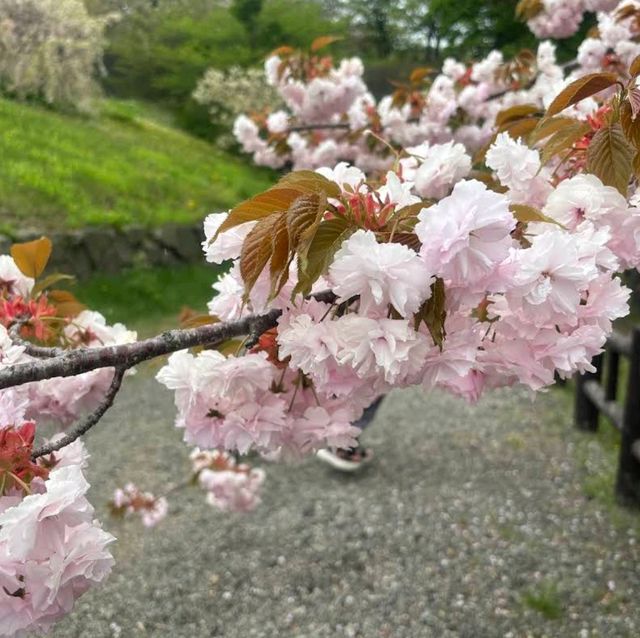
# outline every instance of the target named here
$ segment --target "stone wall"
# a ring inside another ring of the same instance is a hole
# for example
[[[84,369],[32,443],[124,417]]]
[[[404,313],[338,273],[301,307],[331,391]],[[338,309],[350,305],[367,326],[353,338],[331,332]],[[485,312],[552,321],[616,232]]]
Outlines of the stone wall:
[[[116,274],[124,269],[134,266],[146,266],[150,267],[205,262],[200,244],[204,239],[202,224],[188,226],[170,224],[154,229],[139,227],[131,227],[119,230],[109,227],[92,227],[80,230],[61,233],[56,232],[47,234],[53,243],[53,252],[47,268],[48,272],[61,272],[73,275],[82,280],[95,273],[106,274]],[[42,236],[37,233],[28,233],[15,238],[0,235],[0,254],[8,254],[12,243],[31,240]]]

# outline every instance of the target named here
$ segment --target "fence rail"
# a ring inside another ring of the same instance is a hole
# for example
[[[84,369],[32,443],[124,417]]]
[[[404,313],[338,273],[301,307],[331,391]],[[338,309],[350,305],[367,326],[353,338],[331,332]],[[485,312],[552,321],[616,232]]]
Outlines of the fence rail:
[[[628,504],[640,505],[640,327],[635,327],[628,336],[615,332],[607,342],[605,352],[594,359],[595,372],[587,373],[576,377],[575,415],[575,424],[580,429],[593,432],[597,431],[599,424],[599,414],[603,415],[622,433],[616,482],[616,494],[621,501]],[[630,363],[624,403],[618,402],[618,393],[621,357],[628,359]]]

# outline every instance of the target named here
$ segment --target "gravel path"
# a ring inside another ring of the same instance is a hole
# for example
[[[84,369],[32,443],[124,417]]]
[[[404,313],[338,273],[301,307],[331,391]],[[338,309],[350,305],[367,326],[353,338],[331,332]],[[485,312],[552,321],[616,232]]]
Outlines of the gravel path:
[[[296,466],[269,466],[263,504],[250,515],[224,515],[207,506],[202,491],[192,487],[173,499],[171,514],[158,528],[146,532],[137,521],[106,521],[106,527],[120,539],[115,548],[117,564],[106,586],[83,597],[72,613],[52,633],[53,638],[120,637],[206,638],[291,637],[442,638],[639,636],[640,630],[638,543],[640,516],[585,497],[585,479],[605,462],[601,445],[570,428],[570,408],[566,395],[551,392],[532,403],[526,393],[496,392],[473,407],[445,395],[404,391],[387,398],[365,440],[378,452],[375,462],[357,477],[340,476],[312,459]],[[158,387],[146,371],[129,381],[108,418],[86,438],[93,455],[91,469],[92,499],[105,519],[104,503],[116,485],[131,480],[152,491],[162,491],[163,481],[182,481],[188,468],[187,450],[173,426],[172,396]]]

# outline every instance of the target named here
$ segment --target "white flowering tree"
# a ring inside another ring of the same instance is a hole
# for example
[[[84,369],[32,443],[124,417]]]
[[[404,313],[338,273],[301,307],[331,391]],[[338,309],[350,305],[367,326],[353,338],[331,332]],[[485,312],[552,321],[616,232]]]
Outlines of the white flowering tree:
[[[207,108],[212,122],[216,127],[225,131],[226,135],[217,140],[218,145],[229,146],[236,142],[230,133],[235,120],[239,115],[247,112],[256,113],[266,109],[274,110],[282,104],[278,93],[274,87],[267,83],[264,73],[258,68],[243,68],[236,65],[226,70],[209,68],[199,81],[192,95],[194,100]]]
[[[89,14],[82,0],[0,0],[0,88],[20,97],[39,97],[48,103],[85,110],[89,108],[91,100],[98,92],[94,77],[101,69],[105,41],[104,30],[109,23],[117,18],[116,13],[94,18]]]
[[[113,563],[108,545],[114,540],[95,519],[83,473],[88,457],[80,438],[108,411],[129,371],[145,360],[170,355],[157,380],[175,394],[176,424],[193,450],[193,475],[213,505],[224,510],[249,510],[258,503],[264,473],[239,461],[250,450],[282,460],[299,458],[325,446],[353,447],[360,431],[351,424],[381,395],[400,387],[440,388],[473,401],[492,388],[518,385],[537,391],[575,373],[593,370],[591,359],[602,350],[614,320],[627,314],[629,293],[617,273],[640,266],[640,209],[638,205],[639,94],[636,84],[640,69],[636,40],[640,32],[640,1],[604,2],[522,2],[524,16],[552,31],[555,10],[600,9],[598,34],[581,45],[575,70],[555,65],[552,43],[542,43],[537,54],[504,64],[497,53],[468,68],[450,60],[431,86],[399,108],[404,124],[381,123],[374,138],[353,136],[353,144],[369,153],[368,160],[293,171],[267,191],[205,220],[204,256],[210,263],[232,262],[232,268],[217,281],[208,316],[195,318],[190,326],[140,341],[122,325],[110,326],[66,292],[54,289],[60,277],[42,275],[52,247],[47,239],[17,245],[0,261],[0,636],[18,636],[25,630],[45,629],[72,608],[74,599],[107,576]],[[342,121],[346,107],[363,97],[360,62],[351,60],[336,68],[326,61],[323,88],[346,83],[336,97],[291,76],[293,53],[290,60],[266,63],[301,110],[272,116],[282,137],[264,138],[263,152],[278,155],[283,138],[293,158],[290,117],[327,132],[326,116]],[[145,525],[154,525],[167,513],[168,501],[129,484],[114,494],[113,512],[140,514]],[[433,86],[449,86],[465,116],[428,119],[444,107]],[[473,157],[457,135],[464,126],[481,130],[486,149]],[[39,422],[57,420],[63,431],[47,441],[38,434]],[[505,71],[525,68],[529,80],[505,86]],[[307,148],[317,150],[324,142],[309,129],[304,131]],[[300,56],[295,64],[320,64],[314,57]],[[380,105],[372,105],[368,115],[375,121]],[[420,71],[411,82],[422,83],[427,76]]]

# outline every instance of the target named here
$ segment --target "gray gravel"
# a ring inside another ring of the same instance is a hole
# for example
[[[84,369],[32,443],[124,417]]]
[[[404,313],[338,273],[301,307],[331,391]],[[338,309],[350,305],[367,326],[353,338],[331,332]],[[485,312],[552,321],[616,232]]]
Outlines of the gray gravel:
[[[473,407],[445,395],[407,391],[394,394],[384,403],[365,439],[378,456],[362,475],[351,477],[336,474],[313,459],[294,466],[269,465],[262,506],[251,515],[222,515],[207,505],[202,492],[192,487],[171,502],[171,515],[157,528],[146,532],[137,521],[105,520],[106,527],[119,538],[115,551],[117,565],[105,586],[86,595],[52,633],[54,638],[87,637],[292,637],[441,638],[638,636],[640,632],[638,515],[585,497],[585,480],[608,463],[599,445],[570,427],[570,406],[565,395],[551,392],[532,403],[526,393],[496,392]],[[158,387],[146,371],[129,381],[108,418],[90,434],[92,497],[103,520],[107,517],[104,503],[116,485],[131,480],[152,491],[161,492],[166,482],[180,482],[188,469],[187,450],[173,426],[172,396]]]

